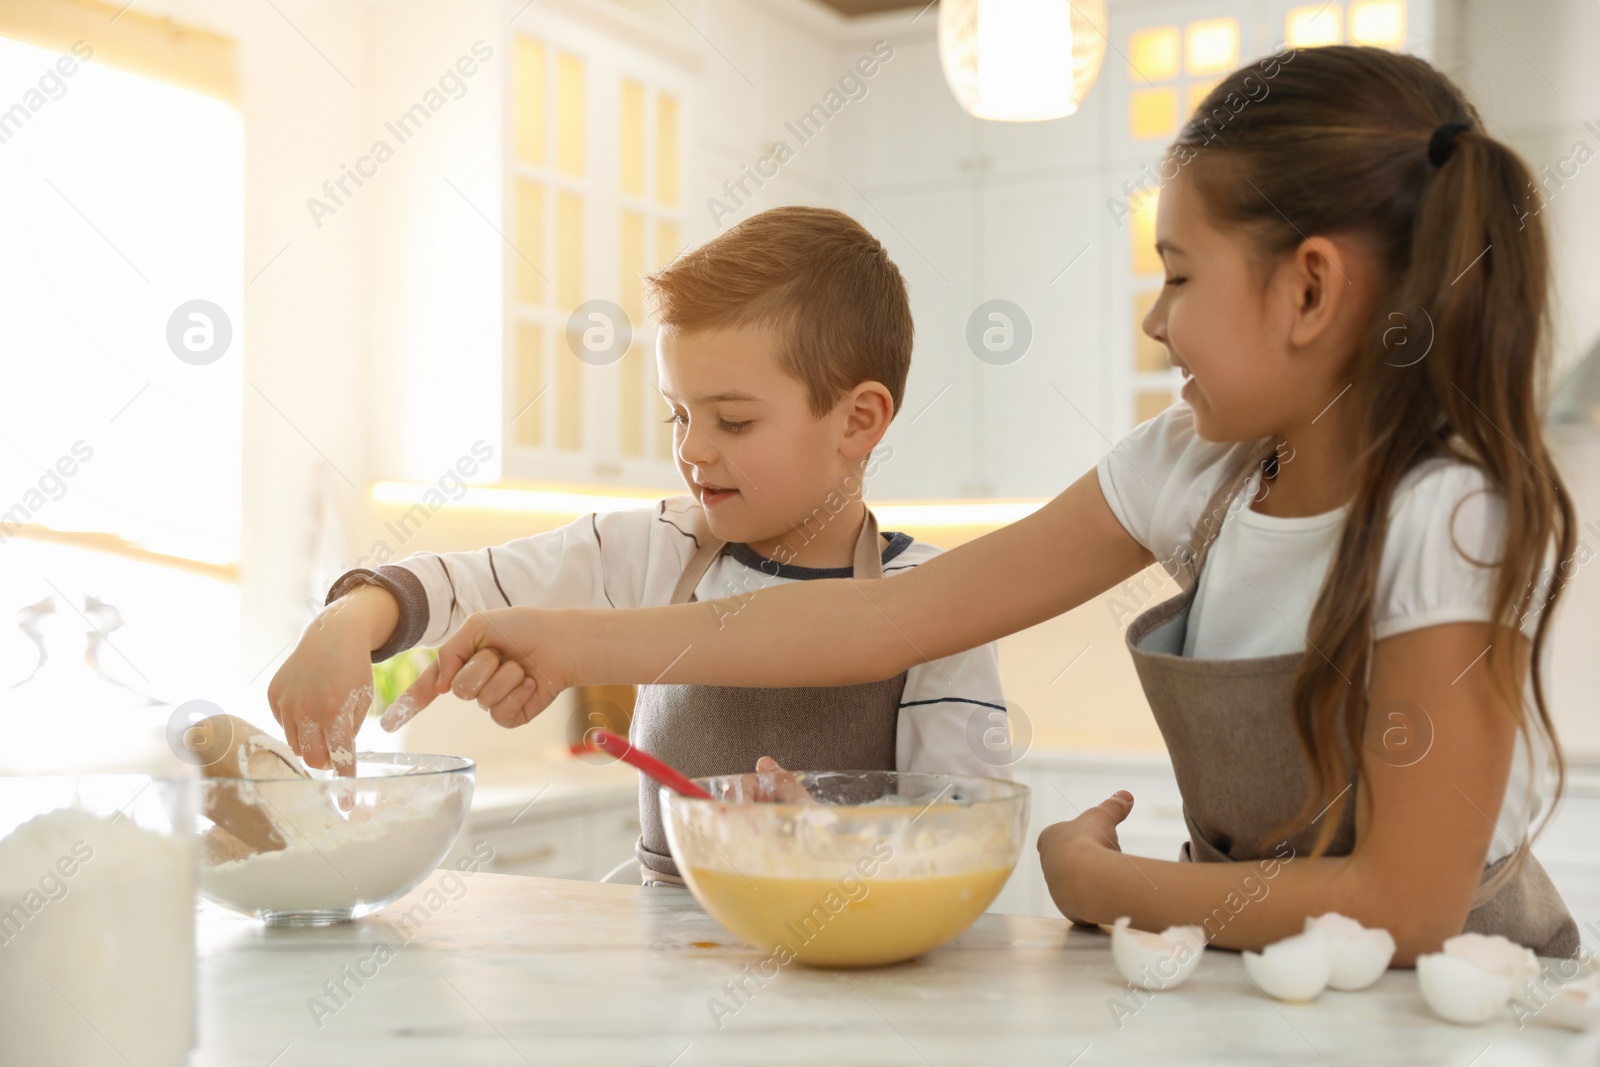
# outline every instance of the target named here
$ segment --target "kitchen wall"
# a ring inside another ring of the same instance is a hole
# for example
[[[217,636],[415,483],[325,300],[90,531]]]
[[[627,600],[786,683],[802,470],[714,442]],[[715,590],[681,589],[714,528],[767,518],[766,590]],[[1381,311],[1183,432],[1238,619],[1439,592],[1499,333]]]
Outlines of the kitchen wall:
[[[1457,34],[1439,60],[1473,95],[1488,126],[1520,152],[1534,170],[1546,204],[1543,214],[1551,244],[1556,304],[1553,318],[1555,362],[1559,373],[1571,367],[1600,337],[1600,171],[1600,74],[1588,46],[1600,37],[1600,5],[1589,3],[1518,3],[1513,0],[1474,0],[1457,6]],[[1580,547],[1567,596],[1553,623],[1551,698],[1561,738],[1571,754],[1600,758],[1600,658],[1600,575],[1593,561],[1600,549],[1600,467],[1600,427],[1564,428],[1551,436],[1557,462],[1578,506]]]
[[[240,97],[246,131],[244,538],[242,543],[244,670],[266,682],[330,574],[367,556],[378,541],[398,553],[484,544],[557,525],[556,515],[507,516],[447,507],[413,535],[398,539],[384,526],[398,511],[371,502],[366,487],[378,479],[433,483],[480,438],[497,445],[501,407],[504,98],[510,21],[558,15],[645,48],[686,70],[695,88],[686,156],[691,190],[684,239],[693,245],[716,232],[712,213],[691,207],[770,149],[786,118],[804,112],[874,40],[889,40],[898,51],[859,109],[813,141],[737,211],[739,217],[781,202],[808,202],[852,209],[891,243],[905,241],[885,200],[896,172],[925,168],[931,151],[959,168],[962,154],[937,140],[953,106],[930,52],[935,12],[909,11],[848,22],[808,0],[539,0],[533,5],[435,0],[329,3],[306,0],[136,0],[136,9],[227,34],[239,41]],[[1559,270],[1558,357],[1566,362],[1600,331],[1600,251],[1590,239],[1600,221],[1600,181],[1591,168],[1563,164],[1579,139],[1600,147],[1585,122],[1599,122],[1600,76],[1581,50],[1600,33],[1600,7],[1572,4],[1526,6],[1506,0],[1440,3],[1439,61],[1474,89],[1489,120],[1535,163],[1563,176],[1548,210]],[[1007,692],[1032,721],[1039,745],[1113,749],[1160,748],[1125,655],[1111,600],[1133,608],[1163,595],[1149,579],[1002,643]],[[454,98],[337,204],[323,188],[367,156],[386,128],[480,40],[493,50]],[[1597,612],[1589,607],[1558,642],[1557,693],[1573,747],[1600,754],[1588,683],[1564,682],[1592,658]],[[927,102],[927,124],[875,127],[870,120],[887,99]],[[1010,199],[1024,208],[1011,225],[1049,219],[1051,201]],[[981,529],[910,531],[948,547],[981,533]],[[896,251],[917,284],[938,284],[910,248]],[[1596,578],[1584,571],[1573,605],[1595,605]],[[1114,11],[1187,10],[1186,6],[1123,0]],[[1110,410],[1106,384],[1090,379],[1085,393]],[[982,470],[961,476],[969,490],[985,490]],[[952,430],[920,443],[930,450],[957,439]],[[985,255],[1002,263],[1007,249],[999,238]],[[1068,464],[1086,467],[1101,440]],[[498,478],[498,454],[478,474]],[[959,447],[947,463],[967,462]]]

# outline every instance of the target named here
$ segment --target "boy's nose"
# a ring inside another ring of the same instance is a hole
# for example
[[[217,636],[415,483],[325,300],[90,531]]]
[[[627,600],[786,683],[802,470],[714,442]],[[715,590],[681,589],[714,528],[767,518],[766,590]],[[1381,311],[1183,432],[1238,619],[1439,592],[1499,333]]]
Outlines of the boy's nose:
[[[684,428],[678,450],[679,457],[685,464],[698,468],[706,467],[716,462],[720,455],[703,433],[690,424]]]

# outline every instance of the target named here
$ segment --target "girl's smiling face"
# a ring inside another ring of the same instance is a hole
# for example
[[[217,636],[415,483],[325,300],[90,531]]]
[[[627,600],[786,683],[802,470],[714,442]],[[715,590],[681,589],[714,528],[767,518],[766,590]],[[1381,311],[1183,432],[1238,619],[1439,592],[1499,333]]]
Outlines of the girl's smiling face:
[[[1162,188],[1156,215],[1156,245],[1164,265],[1165,281],[1160,295],[1142,323],[1146,334],[1166,347],[1171,363],[1186,373],[1182,395],[1194,411],[1197,434],[1211,441],[1243,441],[1283,435],[1314,420],[1348,381],[1348,364],[1359,337],[1361,301],[1348,298],[1364,289],[1351,279],[1363,276],[1346,242],[1324,238],[1310,240],[1269,266],[1260,262],[1243,231],[1223,232],[1214,223],[1191,176],[1182,172]]]

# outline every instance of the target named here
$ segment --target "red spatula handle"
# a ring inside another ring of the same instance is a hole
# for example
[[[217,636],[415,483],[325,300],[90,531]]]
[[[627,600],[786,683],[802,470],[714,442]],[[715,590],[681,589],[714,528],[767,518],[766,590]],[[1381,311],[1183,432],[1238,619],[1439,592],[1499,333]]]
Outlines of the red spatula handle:
[[[626,739],[609,730],[597,729],[590,732],[590,743],[593,748],[606,752],[631,765],[660,784],[688,797],[711,799],[711,794],[675,769],[653,756],[634,746]]]

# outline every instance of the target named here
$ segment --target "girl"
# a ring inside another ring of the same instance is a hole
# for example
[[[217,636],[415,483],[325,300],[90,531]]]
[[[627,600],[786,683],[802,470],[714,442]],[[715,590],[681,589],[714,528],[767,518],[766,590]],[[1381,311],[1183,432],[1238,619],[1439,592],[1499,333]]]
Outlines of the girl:
[[[472,697],[502,655],[529,674],[495,719],[525,721],[571,683],[664,681],[769,686],[858,684],[1010,634],[1074,607],[1159,560],[1184,591],[1131,623],[1126,641],[1174,762],[1191,837],[1177,863],[1121,855],[1115,829],[1133,804],[1125,792],[1040,836],[1041,860],[1054,900],[1071,919],[1106,924],[1125,914],[1141,929],[1199,923],[1217,946],[1251,949],[1300,931],[1306,916],[1334,910],[1393,933],[1402,965],[1463,930],[1504,934],[1547,955],[1575,955],[1577,927],[1526,844],[1545,768],[1564,778],[1539,671],[1551,613],[1573,553],[1573,509],[1541,437],[1539,407],[1545,364],[1547,254],[1528,166],[1487,132],[1457,87],[1422,60],[1370,48],[1333,47],[1286,54],[1223,80],[1180,136],[1166,165],[1155,225],[1167,283],[1143,326],[1184,373],[1183,402],[1135,430],[1098,465],[1040,511],[887,582],[806,582],[755,594],[724,627],[714,604],[613,612],[506,610],[472,618],[442,651],[439,671],[419,684]]]

